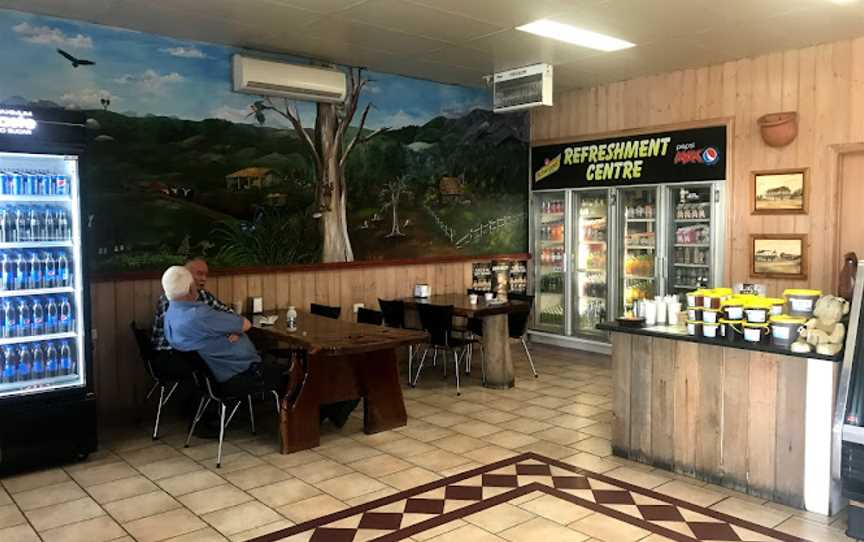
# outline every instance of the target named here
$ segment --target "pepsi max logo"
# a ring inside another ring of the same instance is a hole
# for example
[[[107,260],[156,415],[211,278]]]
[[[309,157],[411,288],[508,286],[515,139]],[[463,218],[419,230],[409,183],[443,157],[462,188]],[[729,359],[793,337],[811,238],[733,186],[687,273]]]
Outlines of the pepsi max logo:
[[[713,147],[706,147],[702,152],[701,156],[703,163],[708,165],[712,165],[716,163],[719,159],[719,154],[718,150]]]

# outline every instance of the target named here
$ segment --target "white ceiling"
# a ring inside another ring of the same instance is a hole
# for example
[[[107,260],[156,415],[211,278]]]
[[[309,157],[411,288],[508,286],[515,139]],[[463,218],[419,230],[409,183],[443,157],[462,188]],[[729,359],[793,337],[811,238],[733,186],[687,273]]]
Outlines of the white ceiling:
[[[480,86],[484,74],[538,62],[554,63],[556,91],[587,86],[688,67],[704,66],[738,58],[864,35],[864,0],[843,5],[824,0],[301,0],[0,0],[0,7],[88,21],[181,38],[220,43],[264,51],[283,52],[433,80]],[[514,31],[514,26],[544,17],[551,18],[634,42],[637,47],[612,53],[603,53]]]

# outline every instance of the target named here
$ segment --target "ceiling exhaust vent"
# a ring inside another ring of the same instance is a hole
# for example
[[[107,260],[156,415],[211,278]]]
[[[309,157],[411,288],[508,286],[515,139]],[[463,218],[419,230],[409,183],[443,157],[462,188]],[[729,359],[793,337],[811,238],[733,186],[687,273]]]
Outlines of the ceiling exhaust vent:
[[[528,66],[494,74],[493,83],[493,111],[498,112],[505,112],[526,109],[541,106],[553,106],[553,66],[545,63]]]

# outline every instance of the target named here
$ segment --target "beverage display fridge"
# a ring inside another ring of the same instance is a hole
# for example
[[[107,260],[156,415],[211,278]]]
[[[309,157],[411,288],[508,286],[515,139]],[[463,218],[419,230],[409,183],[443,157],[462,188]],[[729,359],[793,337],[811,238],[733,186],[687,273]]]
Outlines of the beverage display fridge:
[[[59,110],[35,110],[0,106],[0,421],[0,470],[9,471],[46,460],[86,456],[96,448],[96,411],[91,368],[87,282],[82,255],[81,186],[79,175],[79,158],[84,148],[85,134],[83,115]]]

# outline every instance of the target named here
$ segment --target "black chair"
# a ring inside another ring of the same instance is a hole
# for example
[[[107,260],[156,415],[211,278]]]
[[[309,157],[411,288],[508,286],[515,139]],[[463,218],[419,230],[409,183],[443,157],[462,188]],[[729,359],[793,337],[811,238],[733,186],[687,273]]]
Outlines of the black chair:
[[[459,368],[459,354],[465,354],[467,347],[471,341],[453,336],[453,306],[419,304],[418,308],[421,324],[424,330],[428,332],[430,336],[429,344],[422,356],[413,385],[415,387],[417,383],[430,347],[433,351],[433,362],[437,357],[438,351],[442,351],[446,354],[453,354],[456,375],[457,395],[461,395]],[[445,379],[446,377],[446,360],[443,364]]]
[[[383,316],[382,312],[364,308],[360,306],[357,313],[357,322],[361,323],[377,325],[382,325],[383,321]]]
[[[173,350],[158,351],[153,349],[151,341],[151,330],[139,328],[135,321],[131,321],[130,327],[139,349],[139,356],[144,363],[153,383],[145,398],[145,401],[150,399],[154,392],[159,388],[159,398],[152,436],[153,440],[157,440],[159,436],[159,428],[162,409],[168,402],[182,381],[191,379],[192,371],[183,359],[173,355]]]
[[[271,393],[275,398],[277,415],[280,411],[280,396],[277,390],[268,388],[264,382],[259,383],[245,382],[229,390],[225,383],[218,383],[208,365],[196,351],[186,352],[175,351],[177,357],[181,357],[192,369],[193,378],[199,390],[201,396],[197,410],[185,442],[185,447],[189,446],[196,427],[207,407],[212,401],[220,406],[220,425],[216,466],[221,469],[222,451],[225,431],[242,403],[247,402],[249,410],[251,429],[252,434],[256,434],[252,395]],[[228,413],[230,404],[230,415]]]
[[[313,303],[310,303],[310,312],[313,314],[333,319],[339,319],[341,312],[341,307],[336,307]]]
[[[401,300],[385,300],[378,298],[379,306],[383,315],[384,324],[386,327],[405,329],[405,303]],[[414,346],[409,344],[408,359],[408,384],[412,385]]]

